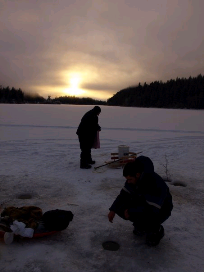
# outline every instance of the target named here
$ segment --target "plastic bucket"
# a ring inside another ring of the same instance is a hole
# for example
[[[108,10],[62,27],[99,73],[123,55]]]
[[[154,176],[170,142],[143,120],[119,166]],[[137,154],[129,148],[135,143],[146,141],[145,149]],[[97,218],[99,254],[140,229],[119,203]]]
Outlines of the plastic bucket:
[[[121,145],[119,146],[118,147],[118,154],[119,160],[121,158],[129,155],[129,146]]]

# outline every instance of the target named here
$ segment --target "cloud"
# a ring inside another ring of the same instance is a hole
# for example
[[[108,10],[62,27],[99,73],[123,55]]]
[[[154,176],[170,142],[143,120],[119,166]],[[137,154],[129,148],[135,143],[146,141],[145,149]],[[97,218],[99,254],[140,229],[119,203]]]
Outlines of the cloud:
[[[50,0],[34,1],[0,1],[0,13],[1,29],[0,45],[1,49],[0,56],[0,84],[12,86],[41,93],[47,95],[47,89],[56,94],[64,93],[64,89],[69,88],[71,74],[77,74],[81,76],[81,87],[88,93],[99,97],[103,95],[107,97],[126,87],[142,82],[150,82],[156,80],[165,80],[182,76],[186,77],[193,76],[203,72],[203,56],[204,48],[202,27],[204,18],[202,14],[204,3],[198,0],[193,1],[187,0],[160,0],[150,1],[146,0],[140,1],[126,0],[110,1],[98,0],[94,1],[64,0],[54,1]]]

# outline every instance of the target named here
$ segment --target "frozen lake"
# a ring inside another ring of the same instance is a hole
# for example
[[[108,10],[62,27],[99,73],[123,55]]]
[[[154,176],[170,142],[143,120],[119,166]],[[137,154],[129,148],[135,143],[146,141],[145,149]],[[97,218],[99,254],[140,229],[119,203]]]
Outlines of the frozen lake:
[[[116,107],[101,106],[102,111],[99,117],[99,122],[102,128],[100,135],[101,143],[101,149],[95,153],[105,155],[104,159],[108,159],[110,152],[117,152],[117,146],[122,144],[130,146],[130,151],[137,152],[141,151],[146,155],[150,156],[154,161],[158,171],[162,171],[162,158],[167,156],[169,165],[173,170],[173,174],[179,176],[184,175],[186,164],[190,170],[187,174],[188,178],[200,181],[203,175],[204,137],[204,111],[196,110],[153,109],[147,108],[138,108]],[[16,157],[21,158],[20,152],[25,149],[27,144],[33,150],[32,154],[37,156],[36,148],[41,149],[42,145],[47,145],[50,150],[50,154],[55,151],[64,153],[64,156],[71,149],[76,149],[76,160],[79,153],[78,140],[75,132],[81,118],[85,112],[92,108],[92,106],[56,105],[30,105],[26,104],[20,105],[0,104],[0,132],[1,158],[4,162],[4,169],[8,169],[6,161],[9,151],[13,150],[12,159]]]

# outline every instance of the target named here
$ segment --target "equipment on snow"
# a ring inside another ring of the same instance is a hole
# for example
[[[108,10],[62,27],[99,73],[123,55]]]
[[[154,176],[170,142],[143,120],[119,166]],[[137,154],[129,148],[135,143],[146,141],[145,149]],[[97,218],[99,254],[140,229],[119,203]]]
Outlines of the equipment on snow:
[[[115,167],[119,167],[123,166],[127,163],[131,161],[134,161],[137,157],[138,154],[143,153],[141,152],[136,153],[132,152],[128,152],[128,155],[120,158],[119,157],[118,159],[119,155],[118,153],[111,153],[111,157],[112,161],[107,162],[104,164],[93,168],[95,169],[95,170],[104,166],[111,165],[113,165]]]

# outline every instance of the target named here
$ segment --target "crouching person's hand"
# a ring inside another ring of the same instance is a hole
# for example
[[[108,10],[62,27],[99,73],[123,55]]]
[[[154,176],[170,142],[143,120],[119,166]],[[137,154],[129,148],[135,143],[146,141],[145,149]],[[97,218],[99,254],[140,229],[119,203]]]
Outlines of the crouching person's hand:
[[[108,218],[111,223],[113,223],[113,219],[115,216],[115,212],[114,211],[110,211],[108,215]]]

